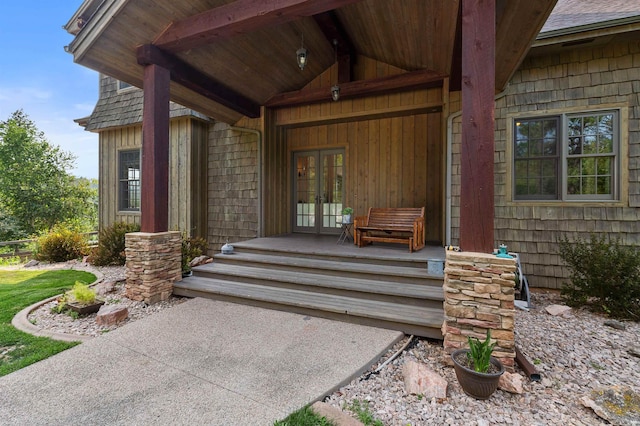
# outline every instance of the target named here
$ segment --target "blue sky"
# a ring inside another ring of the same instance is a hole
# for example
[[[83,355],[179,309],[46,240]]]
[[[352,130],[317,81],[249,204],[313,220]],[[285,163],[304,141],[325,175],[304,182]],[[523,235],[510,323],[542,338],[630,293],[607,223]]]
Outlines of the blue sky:
[[[49,142],[71,152],[77,157],[75,169],[68,171],[77,176],[98,178],[98,135],[85,131],[72,120],[90,115],[98,96],[98,73],[74,63],[72,56],[63,50],[74,38],[62,28],[69,20],[82,3],[82,0],[37,0],[32,2],[4,2],[0,19],[0,121],[5,121],[15,110],[22,109],[45,135]]]

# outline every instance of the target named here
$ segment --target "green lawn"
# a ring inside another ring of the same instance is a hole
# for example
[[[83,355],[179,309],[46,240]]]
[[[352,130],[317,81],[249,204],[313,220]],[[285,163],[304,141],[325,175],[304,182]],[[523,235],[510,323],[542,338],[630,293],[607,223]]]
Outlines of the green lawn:
[[[276,421],[273,426],[335,426],[335,424],[324,417],[317,415],[308,405],[291,414],[286,418],[284,420]]]
[[[78,344],[77,342],[72,343],[57,341],[47,338],[33,336],[15,329],[11,324],[11,320],[19,311],[32,304],[63,292],[71,288],[76,280],[88,283],[95,281],[95,276],[88,272],[67,270],[47,271],[42,270],[28,271],[0,270],[0,377],[55,354]]]

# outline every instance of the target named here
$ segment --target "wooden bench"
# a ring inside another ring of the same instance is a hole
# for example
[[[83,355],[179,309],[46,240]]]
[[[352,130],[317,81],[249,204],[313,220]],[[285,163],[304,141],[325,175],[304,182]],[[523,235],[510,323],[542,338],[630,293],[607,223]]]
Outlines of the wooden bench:
[[[354,232],[355,234],[354,243],[361,247],[374,241],[381,242],[399,243],[408,244],[410,252],[422,249],[425,244],[424,223],[425,225],[424,213],[425,207],[419,208],[369,208],[368,215],[356,217],[354,224]]]

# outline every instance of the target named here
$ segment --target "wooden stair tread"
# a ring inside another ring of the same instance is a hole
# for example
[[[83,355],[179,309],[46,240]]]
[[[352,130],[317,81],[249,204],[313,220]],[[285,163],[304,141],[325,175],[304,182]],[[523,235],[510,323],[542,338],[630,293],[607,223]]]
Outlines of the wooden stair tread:
[[[420,325],[426,327],[441,327],[444,316],[442,309],[413,306],[320,293],[261,285],[192,276],[174,284],[174,292],[180,296],[180,289],[196,292],[225,295],[277,304],[288,305],[343,314],[403,323]]]
[[[331,288],[350,291],[382,294],[422,299],[437,300],[444,301],[444,296],[441,282],[437,285],[401,283],[384,280],[371,280],[364,278],[342,277],[334,275],[327,275],[320,273],[315,273],[281,270],[214,262],[196,269],[196,275],[205,274],[228,275],[236,277],[258,279],[269,281],[279,281],[315,287]]]
[[[352,262],[322,260],[312,258],[281,256],[247,253],[235,253],[231,255],[216,255],[213,261],[234,262],[248,262],[277,265],[301,268],[335,270],[338,266],[340,271],[347,272],[409,277],[422,279],[427,278],[435,278],[441,281],[442,277],[435,277],[429,274],[425,263],[424,269],[412,267],[403,267],[360,263]]]

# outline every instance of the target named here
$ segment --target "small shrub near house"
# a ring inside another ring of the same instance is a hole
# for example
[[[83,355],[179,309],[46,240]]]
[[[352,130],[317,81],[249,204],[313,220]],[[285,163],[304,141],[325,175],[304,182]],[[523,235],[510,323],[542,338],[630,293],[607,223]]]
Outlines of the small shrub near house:
[[[132,232],[138,232],[140,229],[140,225],[121,222],[117,222],[110,226],[103,229],[99,232],[98,246],[94,250],[90,257],[89,262],[97,266],[120,265],[124,265],[126,261],[125,248],[125,234]]]
[[[53,227],[51,231],[37,238],[35,255],[38,260],[52,262],[62,262],[80,258],[88,253],[88,247],[86,239],[82,234],[64,224],[60,224]]]
[[[182,272],[188,272],[192,269],[189,264],[193,259],[206,253],[208,247],[208,243],[206,239],[199,237],[189,237],[183,232],[182,239]]]
[[[570,270],[570,282],[565,284],[561,291],[566,303],[572,306],[586,306],[593,310],[605,313],[613,317],[625,319],[640,319],[640,250],[634,246],[625,246],[621,244],[620,240],[592,234],[589,241],[579,238],[571,243],[566,236],[559,241],[560,251],[560,256]]]

